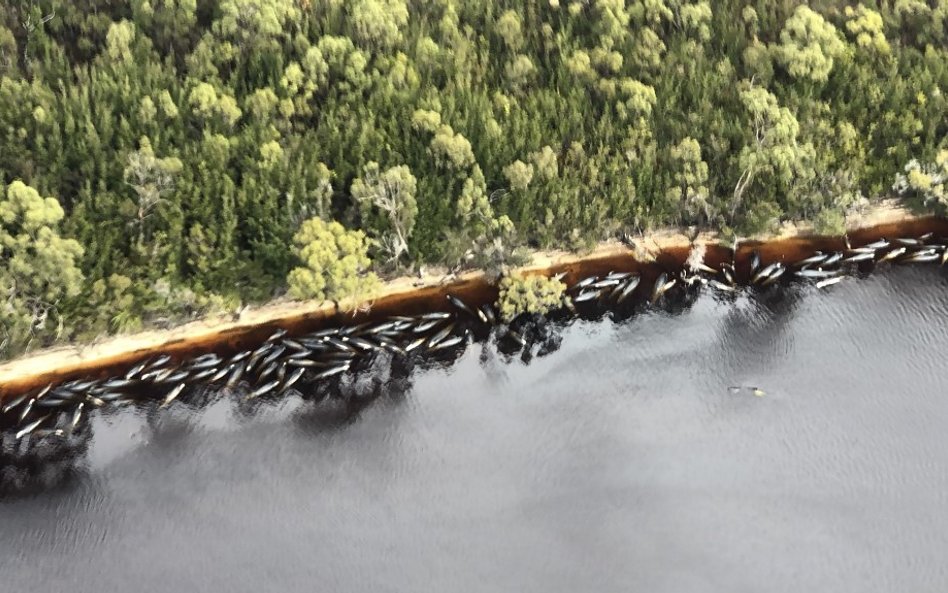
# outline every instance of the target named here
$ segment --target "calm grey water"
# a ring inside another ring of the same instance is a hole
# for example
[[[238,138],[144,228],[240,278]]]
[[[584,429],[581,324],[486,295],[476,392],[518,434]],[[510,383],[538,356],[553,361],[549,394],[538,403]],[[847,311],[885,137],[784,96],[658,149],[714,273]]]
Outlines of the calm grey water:
[[[417,371],[408,394],[384,396],[354,417],[312,409],[294,399],[246,418],[223,401],[191,418],[175,411],[155,427],[130,411],[96,422],[94,442],[79,478],[45,493],[0,501],[0,588],[4,591],[405,591],[566,592],[585,591],[944,591],[948,578],[948,371],[948,276],[933,269],[895,269],[820,292],[808,288],[768,306],[746,297],[731,305],[706,296],[681,315],[645,314],[622,324],[577,322],[564,329],[561,349],[526,365],[475,345],[452,367]],[[731,385],[759,386],[767,395],[728,391]]]

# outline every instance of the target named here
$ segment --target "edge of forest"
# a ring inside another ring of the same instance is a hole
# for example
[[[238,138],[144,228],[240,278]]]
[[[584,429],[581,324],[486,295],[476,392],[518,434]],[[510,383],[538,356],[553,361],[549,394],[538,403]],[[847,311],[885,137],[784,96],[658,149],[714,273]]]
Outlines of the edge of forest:
[[[155,329],[124,335],[110,336],[90,343],[61,346],[35,351],[0,364],[0,387],[55,372],[70,373],[86,368],[111,364],[131,352],[153,352],[174,344],[205,341],[224,333],[239,333],[256,327],[277,324],[283,320],[306,318],[311,320],[332,317],[338,312],[332,302],[296,301],[284,297],[244,310],[236,320],[231,313],[215,314],[168,329]],[[681,229],[671,228],[656,231],[634,238],[632,248],[616,240],[601,242],[594,249],[578,253],[558,250],[538,250],[532,252],[530,263],[513,271],[522,274],[535,274],[553,267],[580,263],[586,260],[625,254],[638,258],[647,258],[665,250],[686,247],[697,242],[711,244],[724,242],[718,232],[702,232],[693,239]],[[405,297],[424,289],[480,280],[485,275],[484,271],[467,271],[456,276],[450,275],[442,268],[429,268],[426,272],[413,276],[402,276],[385,281],[373,300]],[[888,199],[846,217],[846,228],[852,230],[910,221],[919,218],[905,204],[895,199]],[[807,223],[786,223],[776,232],[742,239],[771,240],[814,235],[813,226]],[[358,303],[343,303],[343,308],[352,309]]]

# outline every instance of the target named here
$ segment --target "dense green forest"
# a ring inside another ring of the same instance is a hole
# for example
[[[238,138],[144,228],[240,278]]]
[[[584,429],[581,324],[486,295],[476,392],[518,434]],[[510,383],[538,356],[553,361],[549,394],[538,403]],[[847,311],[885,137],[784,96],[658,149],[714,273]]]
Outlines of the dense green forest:
[[[530,247],[580,248],[612,235],[670,225],[694,225],[742,234],[766,229],[781,220],[805,218],[828,230],[840,229],[846,210],[894,191],[943,207],[947,200],[948,0],[834,1],[534,0],[7,0],[0,9],[0,358],[57,341],[81,339],[289,294],[325,298],[368,289],[374,281],[367,268],[385,272],[430,262],[500,269]]]

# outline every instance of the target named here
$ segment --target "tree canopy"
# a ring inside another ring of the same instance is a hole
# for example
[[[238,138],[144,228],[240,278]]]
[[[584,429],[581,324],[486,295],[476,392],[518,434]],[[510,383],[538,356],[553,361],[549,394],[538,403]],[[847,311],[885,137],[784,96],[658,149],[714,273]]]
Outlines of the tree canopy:
[[[0,182],[6,211],[2,278],[10,304],[5,315],[0,357],[31,347],[284,294],[331,297],[333,284],[320,275],[350,233],[362,233],[353,269],[385,272],[430,262],[480,266],[499,274],[529,248],[582,247],[618,233],[681,224],[752,234],[785,219],[811,219],[836,229],[848,208],[893,192],[941,210],[939,159],[948,145],[948,3],[941,1],[849,2],[661,0],[353,0],[26,0],[0,3]],[[35,277],[24,270],[66,270],[55,278]],[[24,215],[46,221],[33,233]],[[293,240],[306,228],[306,246]]]
[[[293,239],[295,253],[304,265],[290,271],[288,280],[290,294],[302,299],[331,300],[337,302],[351,298],[368,297],[378,281],[377,277],[367,270],[370,264],[367,254],[368,245],[364,233],[345,229],[340,223],[333,221],[328,223],[318,218],[305,221]]]

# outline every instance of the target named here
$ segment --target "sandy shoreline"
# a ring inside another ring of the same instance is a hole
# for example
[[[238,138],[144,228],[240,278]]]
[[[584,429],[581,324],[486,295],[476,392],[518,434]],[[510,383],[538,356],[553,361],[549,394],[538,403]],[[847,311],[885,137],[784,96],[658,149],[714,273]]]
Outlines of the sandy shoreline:
[[[63,346],[33,352],[0,365],[0,397],[16,390],[18,385],[52,375],[72,374],[84,369],[114,365],[136,353],[154,352],[178,343],[210,341],[223,334],[237,334],[261,326],[279,324],[282,320],[329,318],[337,313],[331,303],[297,302],[282,299],[245,310],[236,321],[231,314],[214,316],[165,330],[151,330],[129,335],[112,336],[97,343]],[[653,256],[661,251],[689,246],[692,240],[681,231],[669,229],[655,232],[636,239],[634,250],[617,241],[603,242],[590,252],[542,251],[533,254],[531,263],[519,270],[525,273],[538,273],[555,266],[569,265],[586,260],[619,255],[634,255],[641,259]],[[457,283],[477,281],[483,277],[483,272],[469,272],[450,278],[438,273],[429,273],[421,276],[396,278],[385,283],[374,300],[402,297],[415,292]],[[915,215],[895,200],[886,200],[859,214],[847,218],[847,228],[852,230],[916,219]],[[812,226],[787,224],[777,234],[748,238],[754,240],[765,240],[804,236],[812,234]],[[696,240],[709,244],[721,242],[717,233],[701,233]]]

